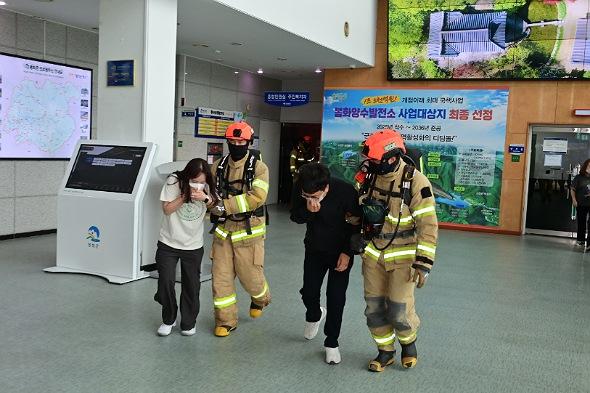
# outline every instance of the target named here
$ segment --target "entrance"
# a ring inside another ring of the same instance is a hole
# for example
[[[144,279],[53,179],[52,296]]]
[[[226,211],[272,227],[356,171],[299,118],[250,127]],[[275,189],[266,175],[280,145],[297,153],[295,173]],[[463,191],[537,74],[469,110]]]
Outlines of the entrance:
[[[319,157],[319,153],[321,137],[321,124],[287,123],[283,123],[281,128],[280,153],[281,160],[280,164],[279,187],[279,202],[289,204],[291,200],[292,182],[293,183],[290,166],[290,157],[293,150],[305,136],[311,137],[311,148],[316,151],[316,157]]]
[[[567,237],[571,238],[576,236],[577,226],[575,209],[572,204],[570,189],[571,183],[583,162],[590,157],[590,128],[559,126],[532,126],[530,161],[525,232],[531,234],[536,234]]]

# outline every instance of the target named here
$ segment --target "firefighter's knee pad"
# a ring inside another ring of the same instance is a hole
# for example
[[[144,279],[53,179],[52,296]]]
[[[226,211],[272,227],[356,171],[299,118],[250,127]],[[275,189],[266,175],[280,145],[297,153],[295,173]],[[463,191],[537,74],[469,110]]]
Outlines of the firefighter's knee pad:
[[[406,308],[406,304],[394,302],[387,300],[387,318],[388,322],[392,324],[397,331],[411,330],[411,327],[407,319]]]
[[[367,325],[371,328],[375,328],[390,324],[387,318],[386,310],[386,301],[385,297],[365,297],[366,303],[365,315],[367,319]]]

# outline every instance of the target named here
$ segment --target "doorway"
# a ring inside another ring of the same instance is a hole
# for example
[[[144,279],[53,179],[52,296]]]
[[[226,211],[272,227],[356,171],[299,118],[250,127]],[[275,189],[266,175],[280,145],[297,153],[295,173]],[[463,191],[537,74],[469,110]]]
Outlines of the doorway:
[[[576,236],[577,226],[575,209],[572,204],[570,192],[571,183],[580,165],[590,157],[590,128],[562,126],[533,126],[530,138],[530,161],[529,165],[525,233],[565,237],[572,238]]]
[[[293,181],[290,169],[290,158],[291,152],[303,138],[305,136],[311,137],[311,143],[312,147],[316,152],[316,157],[320,157],[321,128],[321,124],[289,123],[283,123],[281,128],[280,151],[279,198],[279,203],[284,203],[289,204],[291,200],[291,196]]]

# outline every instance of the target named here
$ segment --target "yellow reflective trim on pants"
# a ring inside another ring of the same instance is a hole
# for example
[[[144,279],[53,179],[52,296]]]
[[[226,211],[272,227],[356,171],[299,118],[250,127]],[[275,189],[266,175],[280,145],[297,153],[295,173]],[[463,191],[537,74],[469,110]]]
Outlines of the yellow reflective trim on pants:
[[[417,217],[428,213],[432,213],[436,211],[435,206],[430,206],[422,208],[416,210],[411,214],[415,217]]]
[[[228,307],[236,303],[237,301],[237,297],[235,293],[227,297],[219,298],[214,298],[214,307],[220,309]]]
[[[249,211],[249,205],[247,201],[246,196],[245,194],[241,194],[234,197],[236,198],[237,206],[238,204],[239,213],[245,213]]]
[[[255,298],[253,299],[258,299],[264,297],[269,289],[268,286],[267,282],[265,280],[264,284],[264,288],[263,291],[259,294],[251,297]]]
[[[398,339],[401,344],[409,344],[415,341],[417,337],[417,332],[414,332],[408,336],[404,336],[398,335]]]
[[[263,180],[257,179],[253,181],[252,186],[255,187],[259,188],[265,191],[266,192],[268,192],[269,186],[269,184]]]
[[[232,242],[236,242],[261,236],[265,234],[266,230],[265,224],[264,224],[251,228],[251,235],[248,235],[247,231],[245,230],[238,231],[231,234],[231,238]]]
[[[372,335],[373,338],[378,345],[389,345],[394,343],[395,341],[395,332],[393,332],[389,334],[384,336],[378,336]]]
[[[222,240],[225,240],[229,234],[229,232],[225,231],[222,227],[218,226],[217,226],[215,230],[215,235]]]

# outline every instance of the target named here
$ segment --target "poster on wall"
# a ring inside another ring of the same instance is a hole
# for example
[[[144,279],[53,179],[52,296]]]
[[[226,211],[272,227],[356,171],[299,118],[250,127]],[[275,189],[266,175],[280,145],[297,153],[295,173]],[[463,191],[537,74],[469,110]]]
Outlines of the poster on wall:
[[[508,90],[500,89],[470,90],[399,90],[325,89],[324,114],[322,128],[322,162],[328,165],[333,175],[351,182],[362,160],[359,145],[375,130],[390,128],[399,131],[408,145],[422,153],[423,172],[431,181],[437,203],[437,214],[441,222],[466,225],[499,226],[501,189],[503,168],[508,98]]]
[[[243,113],[239,112],[216,109],[200,107],[196,109],[195,128],[195,137],[204,137],[224,139],[227,127],[232,123],[243,119]]]
[[[589,0],[469,0],[446,2],[435,0],[389,0],[388,27],[388,79],[549,79],[590,79],[590,47]]]

